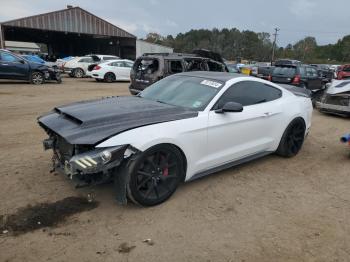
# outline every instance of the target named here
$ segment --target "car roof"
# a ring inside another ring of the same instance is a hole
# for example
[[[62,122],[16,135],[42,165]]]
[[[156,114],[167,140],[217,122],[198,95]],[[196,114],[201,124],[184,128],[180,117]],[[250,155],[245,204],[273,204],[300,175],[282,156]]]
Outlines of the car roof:
[[[193,71],[191,72],[186,72],[175,74],[178,76],[188,76],[202,78],[215,80],[223,82],[226,82],[232,79],[242,77],[250,77],[248,76],[244,76],[240,74],[223,72],[202,71]]]
[[[125,62],[123,61],[129,62],[133,62],[133,61],[126,59],[114,59],[110,60],[107,60],[102,62],[101,64],[107,64],[113,62]]]

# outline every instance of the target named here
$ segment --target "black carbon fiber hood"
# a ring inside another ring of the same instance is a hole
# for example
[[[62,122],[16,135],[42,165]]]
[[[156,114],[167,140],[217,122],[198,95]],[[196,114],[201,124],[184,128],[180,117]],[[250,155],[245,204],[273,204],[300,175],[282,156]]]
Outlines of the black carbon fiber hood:
[[[164,104],[138,97],[127,96],[125,97],[113,97],[96,100],[79,102],[68,105],[57,107],[51,112],[38,118],[38,122],[48,133],[53,132],[61,136],[70,144],[94,145],[112,136],[131,129],[143,126],[165,122],[190,118],[198,116],[198,112],[191,111],[180,107]]]

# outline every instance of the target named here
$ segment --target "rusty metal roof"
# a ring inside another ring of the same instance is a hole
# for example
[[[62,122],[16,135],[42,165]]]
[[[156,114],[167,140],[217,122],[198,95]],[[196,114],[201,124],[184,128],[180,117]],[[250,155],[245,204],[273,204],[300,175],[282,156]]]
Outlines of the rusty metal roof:
[[[33,16],[17,19],[1,23],[4,26],[9,26],[25,28],[45,30],[86,34],[106,36],[136,38],[135,36],[120,28],[102,19],[79,7],[73,7],[65,9]]]

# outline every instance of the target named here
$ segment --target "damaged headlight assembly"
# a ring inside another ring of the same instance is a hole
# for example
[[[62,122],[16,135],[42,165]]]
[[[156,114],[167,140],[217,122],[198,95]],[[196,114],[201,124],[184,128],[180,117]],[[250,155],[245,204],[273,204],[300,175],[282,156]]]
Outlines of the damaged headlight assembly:
[[[107,148],[98,148],[94,150],[75,155],[70,160],[65,162],[64,168],[66,173],[73,175],[78,173],[83,174],[89,174],[101,172],[105,172],[112,168],[117,166],[121,163],[124,158],[124,153],[127,148],[127,145],[118,146]]]

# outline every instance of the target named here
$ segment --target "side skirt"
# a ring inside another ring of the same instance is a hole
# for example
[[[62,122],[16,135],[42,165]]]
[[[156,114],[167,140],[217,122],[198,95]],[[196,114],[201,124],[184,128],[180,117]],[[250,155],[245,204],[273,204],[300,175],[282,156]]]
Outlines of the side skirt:
[[[257,153],[246,157],[241,159],[226,163],[222,165],[197,173],[188,180],[185,182],[189,182],[203,177],[220,171],[248,162],[262,157],[274,153],[269,151],[265,151],[263,152]]]

